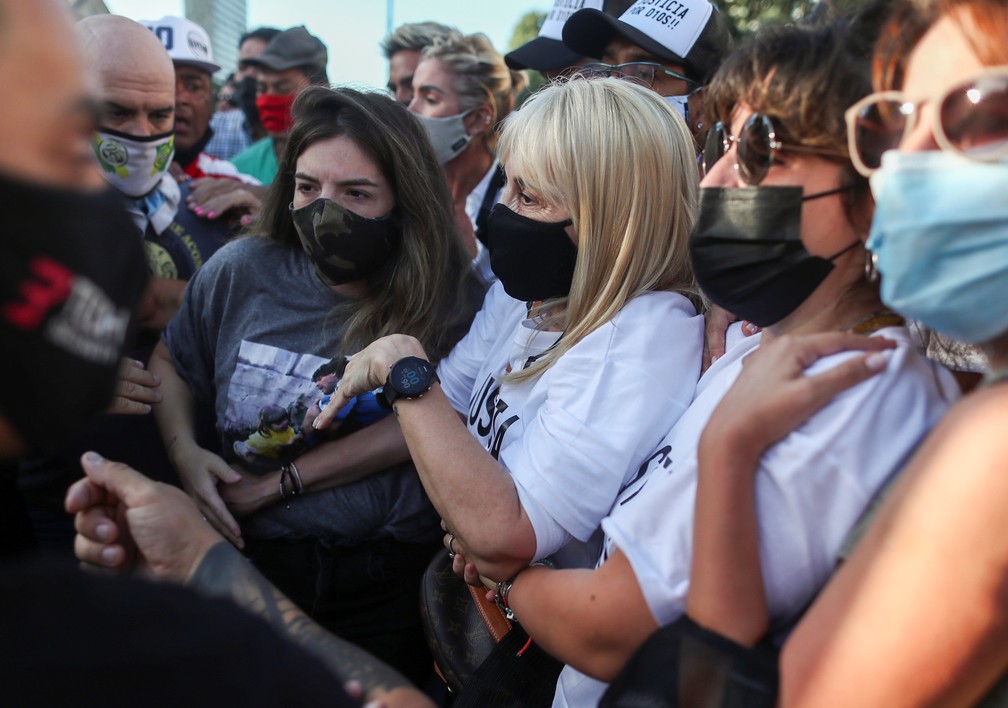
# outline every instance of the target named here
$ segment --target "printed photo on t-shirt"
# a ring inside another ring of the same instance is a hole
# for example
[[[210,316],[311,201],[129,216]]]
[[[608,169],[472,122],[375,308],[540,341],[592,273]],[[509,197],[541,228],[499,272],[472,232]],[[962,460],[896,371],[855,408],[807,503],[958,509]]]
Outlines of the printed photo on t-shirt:
[[[272,471],[323,441],[366,426],[385,416],[388,412],[378,406],[373,392],[354,398],[338,413],[334,423],[325,431],[315,431],[311,423],[329,403],[344,373],[347,361],[341,357],[330,359],[243,340],[240,345],[237,362],[228,387],[227,403],[221,428],[226,454],[239,464],[252,471]]]

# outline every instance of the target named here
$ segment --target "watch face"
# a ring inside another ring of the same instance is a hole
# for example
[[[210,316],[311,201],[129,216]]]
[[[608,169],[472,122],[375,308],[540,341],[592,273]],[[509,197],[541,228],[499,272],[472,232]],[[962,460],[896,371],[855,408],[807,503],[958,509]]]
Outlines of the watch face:
[[[409,357],[397,363],[390,373],[389,382],[399,395],[405,397],[412,397],[421,395],[431,388],[433,376],[433,369],[430,363],[416,357]]]

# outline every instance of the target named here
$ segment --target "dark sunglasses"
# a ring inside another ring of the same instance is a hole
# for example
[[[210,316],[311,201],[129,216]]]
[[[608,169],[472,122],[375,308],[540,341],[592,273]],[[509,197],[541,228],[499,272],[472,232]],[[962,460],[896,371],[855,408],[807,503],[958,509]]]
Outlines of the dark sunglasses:
[[[853,105],[845,113],[849,147],[854,165],[862,175],[868,176],[880,166],[883,152],[897,148],[918,123],[921,104],[930,103],[934,104],[932,132],[939,148],[981,161],[996,161],[1008,156],[1008,67],[996,67],[925,100],[914,102],[898,91],[887,91],[870,94]]]
[[[732,144],[736,144],[735,161],[734,166],[747,185],[757,185],[765,178],[771,166],[777,161],[776,155],[782,151],[846,158],[846,154],[838,151],[795,144],[785,144],[778,140],[774,126],[769,117],[759,113],[754,113],[745,122],[738,136],[731,135],[723,122],[719,121],[708,131],[702,162],[702,168],[705,176],[713,167],[730,149]]]

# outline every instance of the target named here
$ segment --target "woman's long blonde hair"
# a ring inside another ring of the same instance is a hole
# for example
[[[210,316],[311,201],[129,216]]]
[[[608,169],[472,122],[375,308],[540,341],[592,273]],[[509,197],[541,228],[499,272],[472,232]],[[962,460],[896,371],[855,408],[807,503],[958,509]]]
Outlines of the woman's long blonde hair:
[[[693,276],[688,251],[688,239],[696,218],[699,182],[693,138],[683,119],[656,93],[620,79],[575,79],[550,85],[531,98],[503,128],[498,154],[510,178],[516,177],[547,202],[568,209],[578,238],[578,256],[569,297],[546,304],[547,323],[564,331],[556,345],[529,368],[509,375],[510,381],[524,381],[540,375],[582,339],[617,315],[630,300],[648,291],[677,291],[699,306],[701,298]]]

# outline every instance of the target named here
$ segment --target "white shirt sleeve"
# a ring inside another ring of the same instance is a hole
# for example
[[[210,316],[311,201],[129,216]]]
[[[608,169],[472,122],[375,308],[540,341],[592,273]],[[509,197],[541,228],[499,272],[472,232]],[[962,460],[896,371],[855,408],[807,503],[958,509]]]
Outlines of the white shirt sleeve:
[[[476,315],[468,332],[439,364],[437,371],[441,387],[454,409],[461,413],[467,412],[476,380],[490,354],[499,344],[502,334],[509,335],[525,315],[525,306],[507,295],[500,283],[495,283],[488,290],[481,309]]]
[[[762,568],[771,617],[777,622],[789,620],[801,612],[833,571],[842,542],[871,498],[899,469],[958,394],[952,378],[918,354],[904,338],[892,357],[886,371],[840,394],[829,404],[762,456],[756,476],[756,498]],[[631,504],[618,508],[602,525],[613,542],[627,556],[651,610],[659,624],[667,624],[682,614],[689,583],[697,467],[694,455],[679,454],[665,473],[647,483]],[[807,372],[812,374],[831,369],[857,353],[842,353],[819,361]]]
[[[537,386],[546,386],[545,403],[523,420],[524,434],[501,450],[500,460],[513,476],[521,502],[537,535],[537,558],[551,554],[572,537],[586,542],[612,505],[619,492],[690,403],[698,377],[703,343],[703,322],[686,299],[672,293],[650,293],[633,300],[615,319],[593,332],[562,356],[541,378]]]

